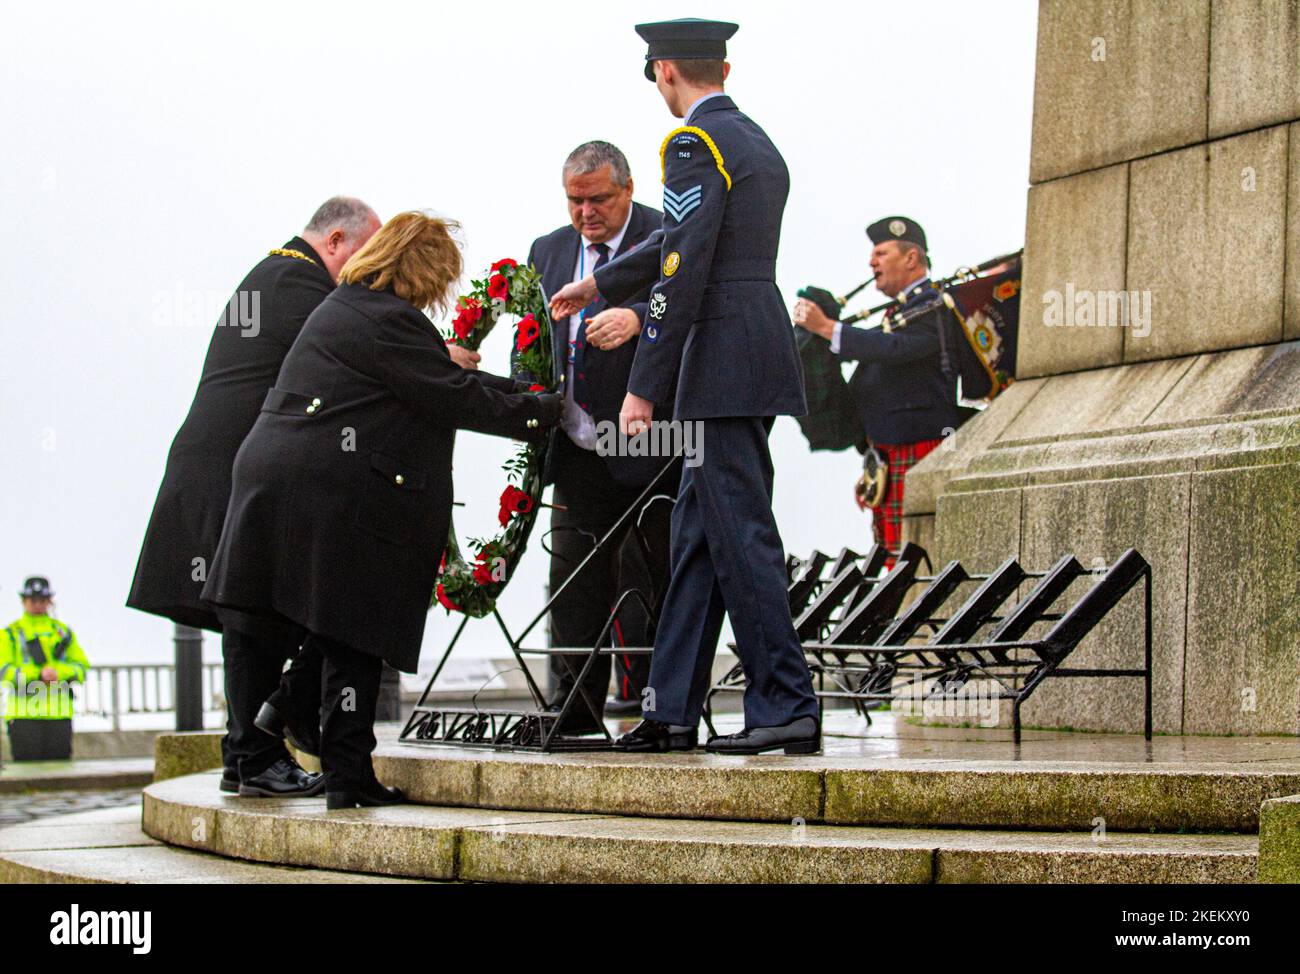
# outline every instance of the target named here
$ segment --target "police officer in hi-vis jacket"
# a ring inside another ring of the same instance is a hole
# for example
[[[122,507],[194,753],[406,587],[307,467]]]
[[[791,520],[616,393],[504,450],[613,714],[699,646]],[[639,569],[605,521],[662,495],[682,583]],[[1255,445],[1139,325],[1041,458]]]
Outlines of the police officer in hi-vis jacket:
[[[22,615],[0,632],[0,684],[9,684],[5,715],[14,761],[70,759],[72,747],[73,684],[83,684],[90,664],[71,628],[50,615],[54,593],[47,577],[33,576],[26,579],[19,593],[23,607]]]

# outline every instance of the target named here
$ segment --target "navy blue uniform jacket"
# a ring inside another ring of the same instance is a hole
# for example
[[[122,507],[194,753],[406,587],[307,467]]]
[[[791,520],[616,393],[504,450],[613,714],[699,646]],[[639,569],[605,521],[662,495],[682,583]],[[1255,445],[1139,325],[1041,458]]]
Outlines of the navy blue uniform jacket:
[[[941,438],[959,427],[954,357],[954,374],[945,375],[941,363],[940,327],[958,326],[927,280],[911,287],[894,319],[901,313],[909,318],[906,324],[887,333],[882,327],[864,328],[841,326],[840,358],[860,362],[849,383],[867,436],[875,443],[900,444]],[[951,341],[960,339],[960,333],[948,328],[949,355],[958,353]]]
[[[639,248],[601,268],[594,276],[600,293],[611,304],[621,303],[647,283],[654,281],[629,380],[628,391],[658,404],[669,402],[676,382],[674,418],[681,420],[805,414],[806,408],[801,370],[790,319],[774,277],[783,209],[789,192],[789,175],[783,158],[761,128],[737,109],[730,97],[718,96],[701,103],[688,125],[675,130],[665,139],[661,152],[664,187],[664,227]]]

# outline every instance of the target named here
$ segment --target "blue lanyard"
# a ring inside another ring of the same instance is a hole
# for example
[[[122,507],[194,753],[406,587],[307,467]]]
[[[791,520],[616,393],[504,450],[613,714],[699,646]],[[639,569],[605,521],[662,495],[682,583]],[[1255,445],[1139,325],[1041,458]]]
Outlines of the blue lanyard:
[[[587,248],[580,239],[580,257],[579,280],[585,279],[585,252]],[[585,321],[585,319],[589,305],[579,311],[579,329]]]

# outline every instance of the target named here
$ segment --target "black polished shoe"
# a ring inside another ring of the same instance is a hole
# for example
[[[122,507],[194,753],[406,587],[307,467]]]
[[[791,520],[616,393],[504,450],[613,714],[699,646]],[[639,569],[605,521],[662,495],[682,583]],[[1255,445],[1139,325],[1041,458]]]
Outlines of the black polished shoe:
[[[284,716],[269,702],[262,705],[254,719],[254,726],[273,737],[284,739],[297,751],[319,758],[320,754],[320,727],[299,722]]]
[[[263,772],[239,783],[238,794],[245,797],[312,797],[320,794],[325,789],[324,775],[307,772],[291,759],[280,759]]]
[[[620,750],[632,752],[652,752],[687,751],[695,749],[698,745],[698,731],[696,727],[673,725],[646,718],[630,731],[614,741],[614,747]]]
[[[600,734],[604,732],[603,722],[596,722],[586,704],[584,700],[579,699],[574,701],[560,727],[559,732],[564,735],[577,736],[596,734]],[[559,714],[563,707],[562,703],[549,703],[544,712],[551,714]]]
[[[329,790],[325,792],[327,810],[361,807],[374,807],[400,804],[406,801],[402,791],[396,787],[386,786],[375,780],[358,789]]]
[[[605,701],[604,712],[607,716],[615,718],[638,717],[642,714],[642,702],[638,699],[624,699],[616,697],[611,697]]]
[[[704,749],[712,753],[747,755],[782,749],[786,755],[817,754],[821,749],[821,731],[817,719],[809,716],[796,719],[788,724],[776,727],[747,728],[734,734],[717,736],[708,740]]]
[[[224,770],[219,785],[220,791],[227,793],[238,794],[240,782],[237,773],[229,770]]]

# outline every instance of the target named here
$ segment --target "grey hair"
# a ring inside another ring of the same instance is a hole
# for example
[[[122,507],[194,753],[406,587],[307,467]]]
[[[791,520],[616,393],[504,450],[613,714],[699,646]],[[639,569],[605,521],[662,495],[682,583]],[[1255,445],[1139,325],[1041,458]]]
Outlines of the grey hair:
[[[314,213],[303,232],[322,236],[337,228],[343,230],[348,237],[354,237],[367,229],[372,219],[378,219],[373,210],[361,200],[352,197],[334,196],[324,202]]]
[[[597,140],[584,143],[573,150],[566,159],[562,172],[565,178],[571,175],[583,175],[595,172],[607,165],[611,166],[611,172],[614,183],[621,188],[626,188],[631,178],[630,168],[627,159],[621,150],[612,144],[604,141]]]
[[[905,255],[913,250],[919,253],[922,262],[928,270],[930,263],[928,254],[919,245],[914,242],[906,240],[896,240],[901,253]]]

